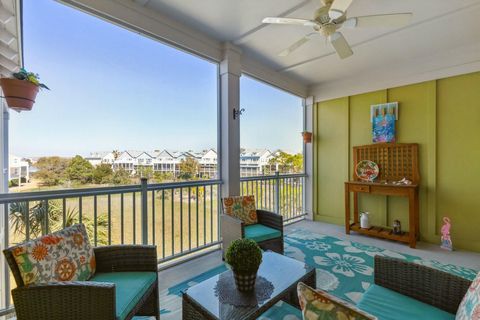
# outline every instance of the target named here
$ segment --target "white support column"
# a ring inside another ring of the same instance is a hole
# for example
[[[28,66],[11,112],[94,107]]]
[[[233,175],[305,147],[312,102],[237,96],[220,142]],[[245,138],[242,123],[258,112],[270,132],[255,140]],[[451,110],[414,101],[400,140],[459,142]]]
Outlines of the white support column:
[[[233,45],[226,43],[224,47],[224,52],[223,59],[220,64],[220,96],[219,119],[220,134],[219,137],[219,159],[221,159],[220,177],[223,181],[222,190],[222,197],[236,195],[240,195],[240,115],[235,115],[235,110],[240,110],[240,87],[241,65],[241,51]]]
[[[317,137],[313,136],[312,143],[305,144],[305,172],[307,176],[305,180],[305,213],[307,214],[306,218],[313,221],[313,155],[313,143],[315,138]],[[304,100],[305,124],[304,130],[309,132],[313,132],[313,117],[314,97],[310,96]]]
[[[0,148],[1,152],[0,157],[0,168],[1,172],[0,177],[0,193],[4,193],[8,192],[8,148],[8,127],[9,113],[8,109],[4,104],[4,102],[0,102]],[[9,280],[8,269],[6,268],[6,264],[3,254],[0,257],[0,309],[7,307],[7,296],[6,292],[9,292]],[[0,251],[4,250],[8,244],[8,233],[5,232],[8,221],[5,210],[3,205],[0,205]]]

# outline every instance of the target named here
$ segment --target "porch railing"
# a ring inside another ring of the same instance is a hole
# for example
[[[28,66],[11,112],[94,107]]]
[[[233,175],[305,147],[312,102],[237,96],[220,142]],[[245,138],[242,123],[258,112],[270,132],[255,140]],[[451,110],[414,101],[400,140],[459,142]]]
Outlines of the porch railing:
[[[96,246],[115,244],[156,244],[160,263],[220,244],[219,219],[221,194],[220,190],[221,180],[194,181],[156,184],[148,184],[146,179],[142,179],[140,184],[123,186],[0,194],[0,209],[3,213],[6,221],[4,233],[6,246],[11,246],[63,228],[78,223],[84,223],[92,243]],[[275,174],[271,176],[262,176],[241,178],[241,194],[255,194],[258,207],[282,214],[286,223],[301,219],[303,215],[303,192],[305,175],[300,174],[286,175]],[[13,285],[11,274],[7,273],[0,276],[0,280]],[[0,296],[9,297],[9,286]],[[0,310],[0,315],[7,310]],[[8,298],[7,305],[11,302]]]
[[[275,175],[246,177],[241,177],[241,195],[254,195],[256,200],[256,208],[272,211],[282,215],[285,223],[294,222],[304,218],[304,196],[305,174],[280,174],[276,171]]]
[[[219,243],[219,226],[220,180],[194,181],[176,183],[148,184],[146,179],[142,179],[140,184],[136,185],[67,190],[55,190],[32,192],[0,194],[0,208],[3,212],[6,221],[4,233],[6,246],[12,246],[47,233],[56,231],[76,223],[84,223],[92,243],[96,246],[115,244],[156,244],[160,263],[220,244]],[[4,286],[4,291],[0,296],[6,298],[6,306],[10,305],[9,290],[15,284],[7,268],[5,274],[0,275],[0,281],[11,285]],[[7,310],[0,310],[1,314]]]

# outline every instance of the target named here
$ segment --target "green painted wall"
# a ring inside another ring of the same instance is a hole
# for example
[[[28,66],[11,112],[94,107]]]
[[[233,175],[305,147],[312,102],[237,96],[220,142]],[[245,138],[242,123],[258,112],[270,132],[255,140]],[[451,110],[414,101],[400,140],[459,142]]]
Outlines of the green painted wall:
[[[443,216],[450,216],[453,222],[452,233],[453,242],[456,247],[480,252],[480,198],[479,194],[480,174],[480,72],[465,75],[361,94],[317,103],[314,110],[314,220],[340,224],[344,224],[344,198],[343,183],[353,175],[352,146],[371,143],[370,105],[386,102],[398,101],[400,105],[397,126],[397,141],[407,143],[420,143],[420,231],[422,240],[437,243]],[[408,226],[408,201],[402,198],[367,195],[361,195],[359,201],[360,210],[368,210],[371,214],[372,224],[389,226],[396,219],[400,220],[404,229]]]

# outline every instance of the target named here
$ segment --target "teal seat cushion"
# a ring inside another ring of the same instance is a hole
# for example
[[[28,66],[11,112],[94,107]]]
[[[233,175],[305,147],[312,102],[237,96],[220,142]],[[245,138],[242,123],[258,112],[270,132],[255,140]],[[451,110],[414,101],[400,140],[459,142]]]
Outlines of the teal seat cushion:
[[[252,224],[254,225],[249,225],[244,227],[245,234],[245,238],[255,240],[253,241],[259,242],[272,239],[277,238],[281,236],[281,232],[278,230],[265,226],[261,224]]]
[[[113,272],[111,273],[97,273],[88,281],[114,283],[116,287],[116,316],[118,320],[123,320],[141,299],[148,289],[156,280],[156,272]]]
[[[380,320],[402,320],[406,319],[413,320],[423,320],[427,319],[444,320],[455,320],[455,315],[396,292],[377,285],[372,285],[366,292],[357,305],[358,308],[377,317]]]
[[[279,319],[286,320],[302,320],[302,314],[301,310],[296,308],[285,302],[279,301],[273,306],[256,319],[259,320],[275,320]]]

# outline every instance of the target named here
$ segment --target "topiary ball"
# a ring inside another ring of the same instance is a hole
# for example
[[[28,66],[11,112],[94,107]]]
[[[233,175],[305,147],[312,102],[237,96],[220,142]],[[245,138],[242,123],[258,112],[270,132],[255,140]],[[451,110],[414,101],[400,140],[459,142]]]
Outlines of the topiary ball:
[[[257,271],[262,261],[262,252],[260,248],[256,242],[250,239],[237,239],[232,242],[228,248],[226,254],[225,258],[227,263],[231,266],[234,272],[243,273],[252,273]]]

